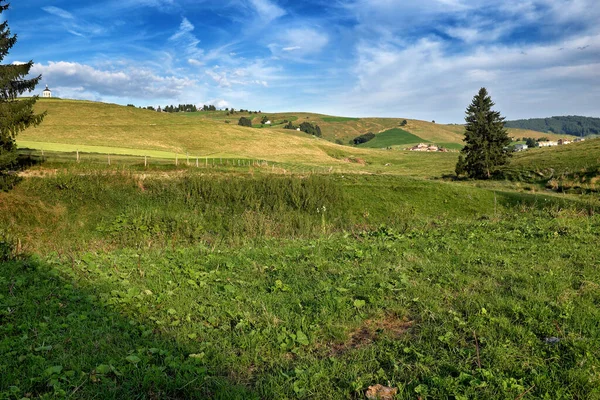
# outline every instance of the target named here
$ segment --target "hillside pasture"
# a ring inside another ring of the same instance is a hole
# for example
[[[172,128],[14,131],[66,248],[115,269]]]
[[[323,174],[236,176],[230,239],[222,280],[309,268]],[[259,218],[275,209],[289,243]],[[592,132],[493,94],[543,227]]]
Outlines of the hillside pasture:
[[[428,141],[399,128],[395,128],[377,134],[373,139],[365,143],[360,144],[359,147],[372,148],[384,148],[396,146],[402,146],[411,144],[428,143]]]

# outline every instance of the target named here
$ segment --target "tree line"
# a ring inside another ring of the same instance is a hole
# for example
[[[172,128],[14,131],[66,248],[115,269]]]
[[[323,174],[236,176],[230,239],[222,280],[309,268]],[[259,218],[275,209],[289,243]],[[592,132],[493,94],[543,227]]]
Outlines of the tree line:
[[[506,121],[505,126],[509,128],[515,128],[531,130],[548,133],[563,134],[578,136],[596,135],[600,133],[600,118],[577,116],[554,116],[549,118],[521,119],[523,120]]]
[[[198,110],[196,106],[192,104],[180,104],[177,106],[169,105],[162,108],[162,111],[170,113],[177,112],[197,112]],[[206,111],[208,110],[204,110],[202,111]]]
[[[290,120],[284,127],[284,129],[298,130],[299,129],[303,132],[314,136],[321,137],[322,137],[322,133],[321,129],[318,125],[310,123],[311,122],[302,122],[299,126],[295,126]]]

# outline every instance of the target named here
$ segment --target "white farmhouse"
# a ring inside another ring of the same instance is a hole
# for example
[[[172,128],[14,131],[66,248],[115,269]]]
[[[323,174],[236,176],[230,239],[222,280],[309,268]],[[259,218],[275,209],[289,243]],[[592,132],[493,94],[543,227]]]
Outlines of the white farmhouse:
[[[538,142],[539,147],[548,147],[557,146],[558,144],[558,142],[554,141],[542,141]]]
[[[514,146],[514,151],[518,152],[519,151],[523,151],[528,149],[528,145],[524,144],[518,144]]]
[[[52,93],[50,89],[49,89],[47,85],[46,84],[46,88],[43,90],[42,95],[43,98],[50,98],[52,97]]]

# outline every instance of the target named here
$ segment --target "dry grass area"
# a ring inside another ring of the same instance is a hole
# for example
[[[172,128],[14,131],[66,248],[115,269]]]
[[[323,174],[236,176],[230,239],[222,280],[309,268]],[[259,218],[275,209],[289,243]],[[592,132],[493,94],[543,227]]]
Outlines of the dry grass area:
[[[29,143],[38,142],[72,145],[87,145],[162,151],[196,156],[227,157],[235,157],[272,160],[282,162],[325,163],[336,163],[322,147],[338,147],[329,142],[304,135],[290,134],[278,129],[253,129],[202,118],[186,118],[178,114],[157,113],[152,111],[110,104],[56,99],[57,100],[40,100],[36,106],[36,111],[47,111],[48,114],[43,124],[36,128],[31,128],[20,134],[19,140]]]
[[[72,152],[76,151],[107,154],[127,154],[160,158],[191,157],[261,159],[276,163],[331,168],[333,172],[358,172],[399,174],[415,176],[438,176],[452,172],[456,156],[452,154],[430,156],[401,151],[386,151],[337,145],[323,138],[316,138],[303,133],[274,127],[261,129],[240,127],[234,123],[240,115],[229,116],[230,123],[225,122],[225,112],[169,114],[111,104],[83,101],[55,99],[40,99],[36,105],[36,111],[47,111],[48,115],[42,125],[26,130],[19,135],[19,146],[50,151]],[[253,119],[268,114],[274,121],[293,120],[295,125],[305,121],[314,122],[323,127],[324,135],[343,131],[350,137],[364,129],[378,132],[398,125],[402,120],[373,118],[363,119],[350,119],[305,113],[253,114]],[[436,138],[445,138],[442,127]],[[408,126],[417,126],[415,121],[410,120]],[[448,136],[448,141],[458,136],[452,134]],[[433,124],[420,122],[425,126]]]

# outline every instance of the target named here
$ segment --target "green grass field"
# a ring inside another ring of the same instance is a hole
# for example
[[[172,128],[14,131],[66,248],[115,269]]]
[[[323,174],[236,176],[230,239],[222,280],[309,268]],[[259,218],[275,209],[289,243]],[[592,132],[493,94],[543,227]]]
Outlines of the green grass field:
[[[600,357],[597,324],[598,274],[595,248],[600,226],[598,216],[590,217],[586,203],[552,196],[521,194],[404,177],[346,175],[287,177],[187,174],[169,179],[126,173],[81,168],[26,180],[9,193],[0,194],[3,266],[0,273],[1,331],[0,393],[5,397],[74,396],[78,398],[132,397],[239,398],[359,398],[369,385],[382,382],[399,388],[399,398],[459,396],[497,398],[516,397],[531,388],[530,397],[574,398],[598,393],[598,382],[592,377]]]
[[[332,117],[321,117],[321,121],[322,120],[325,122],[340,122],[357,121],[360,119],[358,118],[340,117],[336,117],[330,116]]]
[[[395,146],[399,146],[411,144],[424,143],[429,142],[402,129],[396,128],[382,132],[376,135],[374,139],[360,145],[358,147],[373,148],[385,148]]]
[[[590,139],[583,142],[548,148],[542,148],[530,149],[515,155],[511,163],[506,167],[502,169],[502,173],[508,178],[515,181],[543,184],[546,188],[563,192],[572,192],[584,194],[596,193],[600,192],[600,139]]]
[[[600,399],[600,260],[597,249],[600,236],[600,203],[597,192],[600,140],[516,154],[494,181],[459,180],[452,176],[458,153],[426,153],[341,146],[274,128],[243,128],[222,122],[220,112],[170,115],[99,103],[52,100],[38,104],[50,111],[47,122],[18,136],[22,149],[21,162],[29,168],[9,177],[15,186],[0,192],[0,399],[364,399],[368,387],[378,383],[398,389],[395,399]],[[348,132],[379,126],[377,137],[435,139],[435,144],[459,144],[461,126],[441,126],[410,120],[402,132],[390,119],[329,120],[318,114],[285,113],[280,119],[317,120]],[[205,165],[184,162],[184,154],[204,156]],[[165,160],[144,165],[141,156],[150,153]],[[75,162],[73,150],[82,152],[80,162]]]

